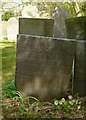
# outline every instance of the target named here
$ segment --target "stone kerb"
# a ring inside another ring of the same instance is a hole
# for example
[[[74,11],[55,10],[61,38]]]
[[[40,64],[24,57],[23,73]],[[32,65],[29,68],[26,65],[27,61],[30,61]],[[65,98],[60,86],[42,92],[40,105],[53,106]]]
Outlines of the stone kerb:
[[[19,34],[34,35],[40,36],[44,36],[53,37],[54,33],[54,20],[52,19],[36,18],[19,18]]]
[[[8,40],[17,40],[18,28],[18,20],[14,17],[13,17],[9,19],[7,23],[7,34]]]
[[[74,57],[75,55],[75,50],[76,44],[75,40],[69,40],[59,39],[51,37],[35,36],[25,35],[19,34],[17,40],[17,51],[16,70],[16,86],[17,90],[21,92],[24,96],[28,96],[29,95],[34,96],[40,99],[49,99],[58,97],[63,97],[67,95],[67,90],[69,83],[70,78],[70,74]]]

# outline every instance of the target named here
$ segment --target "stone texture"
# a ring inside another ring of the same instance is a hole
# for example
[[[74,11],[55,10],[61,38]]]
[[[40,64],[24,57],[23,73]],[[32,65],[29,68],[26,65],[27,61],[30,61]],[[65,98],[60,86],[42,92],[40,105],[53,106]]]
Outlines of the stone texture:
[[[82,39],[80,42],[80,40],[76,42],[76,60],[75,64],[76,62],[75,67],[75,72],[74,87],[74,94],[77,94],[78,92],[79,96],[86,96],[86,91],[85,93],[86,89],[86,85],[85,87],[86,83],[86,51],[85,53],[86,49],[86,41],[82,41]]]
[[[86,40],[86,16],[84,16],[82,17],[73,18],[67,19],[65,20],[66,24],[67,34],[67,38],[75,39],[82,40]]]
[[[47,36],[52,37],[54,33],[53,34],[54,30],[53,32],[54,22],[54,20],[52,19],[47,19],[33,18],[19,18],[19,34],[35,35],[39,36],[37,35],[42,36]]]
[[[8,40],[16,40],[17,39],[18,29],[18,20],[14,17],[13,17],[9,19],[7,23],[7,34]]]
[[[36,6],[29,5],[25,7],[24,8],[22,11],[22,17],[26,17],[31,18],[39,17],[39,15],[38,10]]]
[[[2,22],[0,20],[0,40],[2,40],[3,39],[2,34]]]
[[[36,98],[43,99],[47,99],[63,97],[67,95],[67,90],[70,78],[70,74],[72,66],[73,59],[75,55],[75,48],[76,42],[71,40],[67,40],[54,38],[50,37],[33,36],[27,35],[18,35],[17,47],[17,51],[16,70],[16,86],[17,90],[21,92],[24,96],[29,96],[27,95],[38,97]]]
[[[67,34],[67,38],[71,39],[69,38],[77,39],[76,42],[76,57],[75,68],[75,72],[74,87],[74,94],[79,93],[79,96],[83,96],[85,95],[86,97],[86,92],[85,94],[86,88],[85,89],[86,81],[86,41],[85,43],[86,37],[86,16],[82,17],[80,17],[68,19],[66,21]]]
[[[7,36],[7,22],[6,21],[2,21],[2,36]]]
[[[64,5],[62,5],[58,7],[57,6],[54,12],[53,13],[53,17],[55,22],[54,23],[54,36],[58,38],[67,38],[67,35],[65,23],[65,19],[69,18],[69,12],[65,9]]]

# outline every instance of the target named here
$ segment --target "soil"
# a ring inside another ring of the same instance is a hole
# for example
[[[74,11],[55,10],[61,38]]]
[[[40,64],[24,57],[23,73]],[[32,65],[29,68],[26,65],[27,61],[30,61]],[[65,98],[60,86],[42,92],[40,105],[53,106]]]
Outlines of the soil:
[[[56,109],[50,105],[42,102],[43,106],[43,107],[42,111],[40,107],[35,107],[30,111],[28,111],[28,115],[20,115],[19,108],[20,106],[21,108],[22,104],[19,100],[15,101],[12,100],[14,99],[8,98],[4,98],[2,101],[3,104],[7,104],[6,106],[2,106],[2,114],[3,118],[12,118],[10,119],[16,118],[14,119],[19,118],[79,118],[86,119],[86,97],[82,98],[79,98],[81,102],[81,109],[79,110],[70,110],[72,111],[58,110]],[[25,106],[29,108],[29,104],[26,100]]]

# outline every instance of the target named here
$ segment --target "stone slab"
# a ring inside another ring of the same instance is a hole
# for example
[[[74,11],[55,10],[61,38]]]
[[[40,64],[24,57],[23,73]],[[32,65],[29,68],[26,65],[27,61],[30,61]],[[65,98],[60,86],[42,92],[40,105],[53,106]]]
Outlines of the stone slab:
[[[18,21],[15,17],[12,17],[8,20],[7,25],[7,34],[8,40],[17,40],[18,28]]]
[[[21,92],[24,96],[29,96],[27,95],[38,97],[36,98],[43,99],[48,99],[53,98],[53,99],[58,97],[58,98],[66,96],[70,78],[70,74],[72,66],[74,55],[75,57],[75,52],[76,42],[73,40],[69,40],[59,39],[51,37],[32,36],[28,35],[23,35],[21,34],[17,36],[17,51],[16,70],[16,77],[15,75],[16,86],[17,90]]]
[[[86,96],[86,91],[85,93],[86,89],[86,41],[81,40],[77,40],[76,45],[76,57],[75,68],[75,72],[74,87],[74,94],[77,94],[78,92],[79,96]]]
[[[82,40],[86,40],[86,16],[82,16],[84,17],[79,17],[67,19],[65,20],[66,24],[67,34],[67,38]]]
[[[55,11],[53,13],[53,17],[55,22],[54,23],[54,36],[58,38],[67,38],[67,34],[65,22],[66,21],[64,20],[69,18],[69,12],[66,10],[64,5],[59,5],[61,6],[56,7]]]
[[[53,19],[49,19],[37,18],[19,18],[19,34],[35,35],[43,36],[47,36],[52,37],[54,34],[54,20]]]

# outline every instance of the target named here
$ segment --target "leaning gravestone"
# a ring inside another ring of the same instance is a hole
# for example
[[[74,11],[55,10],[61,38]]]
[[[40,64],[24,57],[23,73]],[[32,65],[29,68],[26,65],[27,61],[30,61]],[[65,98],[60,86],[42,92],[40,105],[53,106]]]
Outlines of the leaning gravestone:
[[[40,18],[42,19],[38,18],[19,18],[19,34],[24,34],[42,36],[46,36],[53,37],[54,31],[54,20],[52,19],[44,19]]]
[[[21,92],[24,96],[28,96],[28,95],[37,97],[40,99],[50,99],[58,97],[62,97],[66,96],[67,92],[68,84],[69,84],[71,68],[72,68],[73,59],[75,55],[75,41],[69,40],[59,39],[51,37],[36,36],[26,35],[20,35],[22,34],[18,35],[17,44],[17,51],[16,70],[16,86],[17,90]]]
[[[32,18],[39,17],[39,15],[38,10],[36,6],[29,5],[23,9],[22,12],[22,17],[24,17],[27,18],[25,17]]]
[[[86,89],[86,86],[85,88],[86,82],[86,16],[82,17],[80,17],[68,19],[66,21],[67,34],[68,38],[78,39],[76,41],[76,58],[75,62],[76,60],[75,64],[76,62],[75,67],[75,72],[74,87],[74,94],[78,93],[80,97],[81,96],[86,96],[86,91],[85,93]]]
[[[65,23],[65,19],[69,18],[69,13],[62,4],[61,6],[57,7],[56,8],[54,12],[53,13],[53,17],[55,22],[54,23],[54,36],[58,38],[67,38],[67,35]]]
[[[18,20],[14,17],[13,17],[9,19],[7,23],[7,32],[8,40],[16,40],[17,39],[18,29]]]

